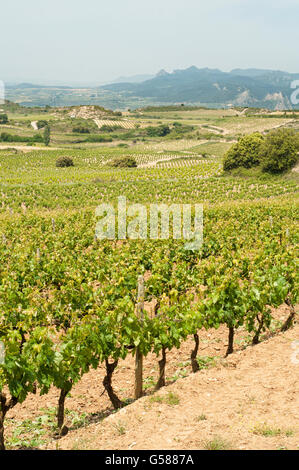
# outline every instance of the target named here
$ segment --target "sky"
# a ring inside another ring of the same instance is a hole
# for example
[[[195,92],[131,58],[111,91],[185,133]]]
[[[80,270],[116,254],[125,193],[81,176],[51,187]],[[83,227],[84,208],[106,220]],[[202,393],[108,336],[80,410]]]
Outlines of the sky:
[[[217,68],[226,71],[236,68],[264,68],[299,73],[299,35],[298,21],[299,15],[299,0],[42,0],[2,0],[0,4],[0,17],[2,43],[0,47],[0,80],[13,82],[26,81],[53,84],[101,84],[122,76],[129,76],[137,74],[154,74],[163,69],[170,71],[191,66]]]

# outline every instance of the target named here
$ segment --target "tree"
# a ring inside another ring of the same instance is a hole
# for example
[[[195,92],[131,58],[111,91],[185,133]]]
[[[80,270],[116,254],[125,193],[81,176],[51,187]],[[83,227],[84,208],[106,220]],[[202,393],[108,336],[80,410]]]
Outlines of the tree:
[[[259,165],[261,157],[261,149],[264,138],[260,133],[253,133],[253,134],[244,136],[235,144],[229,149],[224,158],[223,167],[225,171],[228,171],[237,168],[241,167],[248,168]]]
[[[0,114],[0,124],[6,124],[8,122],[8,118],[7,114]]]
[[[299,141],[298,133],[290,129],[279,129],[271,132],[266,136],[261,149],[261,155],[262,169],[267,172],[274,173],[280,173],[288,170],[295,166],[298,161]]]
[[[45,146],[48,146],[50,142],[50,129],[49,125],[46,125],[44,129],[44,140]]]

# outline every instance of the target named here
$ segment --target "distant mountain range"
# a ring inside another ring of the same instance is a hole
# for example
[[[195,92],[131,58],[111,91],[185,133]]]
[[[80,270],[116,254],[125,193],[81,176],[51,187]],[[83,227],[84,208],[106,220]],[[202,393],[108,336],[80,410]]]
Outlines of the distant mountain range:
[[[175,70],[171,73],[161,70],[156,76],[144,75],[137,75],[130,77],[120,77],[112,83],[95,87],[49,86],[24,83],[17,85],[7,85],[6,90],[6,97],[10,100],[26,106],[44,106],[99,105],[115,109],[132,109],[149,105],[188,104],[218,108],[232,106],[266,108],[274,110],[299,109],[299,104],[291,103],[291,96],[294,91],[291,87],[292,82],[299,80],[299,74],[292,74],[287,72],[259,69],[235,69],[230,72],[223,72],[217,69],[199,68],[193,66],[183,70]]]
[[[46,88],[61,89],[72,89],[72,87],[71,86],[61,85],[43,85],[24,82],[25,83],[13,84],[7,84],[6,87],[8,89],[17,89],[21,90],[21,89],[25,90],[30,89],[42,89]]]
[[[198,104],[199,103],[215,106],[225,106],[229,105],[238,106],[263,107],[273,109],[290,109],[294,107],[290,99],[292,93],[291,84],[294,80],[299,80],[299,75],[280,71],[256,69],[236,69],[229,72],[223,72],[217,69],[199,68],[193,66],[184,70],[174,70],[171,74],[162,69],[155,77],[140,83],[114,83],[102,86],[102,89],[129,97],[147,98],[157,102]]]

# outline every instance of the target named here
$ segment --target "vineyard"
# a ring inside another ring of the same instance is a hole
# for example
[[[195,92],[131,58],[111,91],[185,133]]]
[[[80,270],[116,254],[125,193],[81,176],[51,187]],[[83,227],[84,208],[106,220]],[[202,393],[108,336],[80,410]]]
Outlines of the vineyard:
[[[93,147],[34,150],[26,153],[9,149],[0,152],[0,340],[4,346],[5,356],[0,366],[0,449],[9,448],[39,447],[39,443],[19,444],[7,436],[17,435],[10,414],[25,407],[29,400],[41,400],[55,390],[57,412],[48,434],[58,439],[69,432],[67,404],[75,387],[89,374],[100,369],[105,371],[102,382],[97,384],[99,398],[104,388],[113,409],[119,409],[145,394],[159,390],[168,383],[168,370],[173,351],[189,345],[188,360],[189,374],[197,372],[207,365],[202,359],[200,338],[203,332],[213,337],[219,331],[225,331],[225,357],[233,354],[240,330],[246,337],[246,346],[257,344],[265,338],[290,328],[294,324],[298,299],[298,180],[296,174],[276,175],[254,174],[246,176],[223,175],[222,167],[223,143],[202,143],[193,139],[177,141],[156,140],[145,144],[137,143],[129,148],[102,145]],[[204,203],[204,243],[198,251],[186,251],[183,240],[98,240],[95,236],[96,217],[95,209],[100,202],[116,203],[119,195],[127,197],[128,201],[148,205],[152,202]],[[134,391],[124,398],[118,389],[116,377],[117,367],[126,360],[136,361]],[[112,158],[129,155],[137,160],[137,168],[125,169],[108,167]],[[59,156],[72,156],[74,168],[56,168],[55,162]],[[279,322],[272,313],[283,304],[288,306],[284,320]],[[142,367],[148,357],[152,358],[152,374]],[[278,119],[266,120],[268,125],[277,125]],[[214,150],[205,156],[206,147]]]
[[[101,129],[102,126],[106,126],[110,127],[119,126],[124,128],[125,129],[133,129],[134,127],[134,123],[131,121],[119,121],[103,120],[95,119],[95,122],[100,129]]]

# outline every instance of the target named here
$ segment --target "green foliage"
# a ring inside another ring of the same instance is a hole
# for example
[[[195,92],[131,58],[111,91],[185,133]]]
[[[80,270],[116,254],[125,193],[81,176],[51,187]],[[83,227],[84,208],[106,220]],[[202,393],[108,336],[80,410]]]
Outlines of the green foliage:
[[[295,133],[295,131],[288,129],[279,129],[271,132],[266,136],[261,149],[261,157],[262,167],[264,171],[272,173],[281,173],[286,171],[295,166],[299,159],[298,153],[299,151],[299,135]]]
[[[298,210],[295,199],[296,183],[294,178],[261,174],[252,178],[233,178],[229,175],[219,176],[220,160],[216,158],[199,159],[194,166],[167,168],[140,168],[136,171],[110,168],[104,163],[116,158],[132,158],[140,164],[152,161],[152,153],[146,150],[103,147],[99,149],[46,150],[14,155],[12,150],[0,153],[0,173],[2,194],[0,248],[0,339],[5,345],[5,363],[0,365],[0,390],[13,395],[18,404],[37,389],[46,395],[52,385],[68,392],[91,368],[135,354],[137,346],[144,356],[179,347],[184,339],[203,329],[212,331],[222,325],[235,328],[241,327],[254,337],[269,331],[273,324],[271,309],[283,303],[287,298],[294,306],[298,300],[298,270],[296,264],[297,224]],[[186,251],[182,240],[125,240],[119,244],[109,240],[94,241],[95,220],[94,208],[98,203],[117,198],[120,188],[130,201],[136,201],[136,194],[145,205],[151,200],[181,202],[206,201],[204,233],[204,245],[196,253]],[[145,312],[142,321],[136,315],[137,275],[146,273],[145,301],[155,306],[155,312]],[[54,167],[57,157],[70,158],[71,154],[76,162],[76,171],[67,171]],[[200,368],[212,367],[217,357],[198,356]],[[176,166],[185,154],[171,152],[165,154],[162,149],[156,157],[174,157]],[[178,396],[164,396],[162,403],[178,404]],[[27,436],[25,445],[41,443],[33,433],[31,441]],[[22,446],[20,439],[15,434],[11,445]],[[203,146],[195,146],[195,159],[202,153]]]
[[[153,137],[163,137],[169,134],[171,131],[168,125],[163,125],[162,123],[162,125],[155,127],[148,127],[146,130],[148,136]]]
[[[8,122],[8,118],[7,114],[0,114],[0,124],[7,124]]]
[[[87,127],[79,126],[78,127],[74,127],[72,130],[73,134],[74,133],[89,134],[90,132],[90,131]]]
[[[209,108],[197,106],[187,106],[183,104],[180,105],[175,105],[155,106],[148,106],[141,109],[142,111],[149,112],[147,111],[153,112],[151,111],[160,112],[179,111],[187,111],[204,110]]]
[[[226,172],[238,168],[250,168],[260,166],[264,171],[276,174],[284,172],[295,166],[298,161],[299,143],[299,138],[297,133],[290,129],[280,129],[269,132],[266,137],[256,133],[243,137],[229,149],[224,158],[223,167]]]
[[[294,431],[291,429],[284,429],[278,428],[274,426],[272,427],[270,426],[266,423],[260,423],[256,425],[255,425],[252,431],[254,435],[259,435],[265,437],[269,437],[284,436],[288,437],[293,435]]]
[[[183,240],[129,240],[119,246],[108,240],[94,244],[94,211],[82,211],[72,214],[64,213],[56,217],[55,232],[48,217],[34,213],[22,218],[22,224],[15,224],[15,218],[4,220],[3,224],[6,240],[0,240],[0,306],[1,316],[0,339],[5,345],[5,363],[0,366],[0,392],[6,387],[20,404],[33,391],[36,383],[41,393],[47,393],[52,385],[68,391],[92,368],[96,368],[106,360],[117,360],[135,353],[137,346],[145,357],[149,352],[159,354],[162,349],[180,348],[181,341],[202,328],[211,329],[224,325],[243,326],[251,333],[267,331],[273,320],[269,307],[281,305],[287,297],[295,305],[298,294],[298,275],[295,252],[297,233],[294,221],[295,211],[289,204],[266,208],[264,203],[247,207],[210,208],[205,214],[205,229],[209,234],[199,252],[186,252]],[[137,276],[145,272],[151,273],[146,282],[145,301],[155,301],[158,306],[155,317],[145,311],[142,323],[136,315]],[[198,357],[201,368],[212,366],[216,358]],[[163,403],[178,404],[178,396],[168,395],[163,398]],[[36,246],[42,247],[40,255],[36,256]],[[290,231],[286,236],[285,223]]]
[[[231,446],[229,442],[225,440],[220,436],[214,436],[213,439],[204,443],[204,448],[205,450],[218,451],[228,450],[231,449]]]
[[[253,133],[253,134],[244,136],[236,143],[231,147],[225,155],[223,165],[224,170],[227,171],[231,170],[235,168],[243,167],[248,168],[259,165],[261,158],[261,150],[264,138],[260,133]]]
[[[194,126],[188,125],[182,125],[181,123],[175,122],[173,124],[173,128],[171,131],[171,137],[175,139],[184,138],[189,138],[187,137],[193,134],[189,134],[195,129]]]
[[[122,129],[122,127],[118,125],[108,126],[110,125],[102,125],[101,127],[101,131],[106,132],[113,132],[117,130]]]
[[[133,168],[137,167],[137,163],[135,159],[131,157],[124,157],[115,159],[111,162],[111,164],[112,167],[125,168]]]
[[[111,136],[103,135],[90,135],[83,141],[79,141],[81,142],[102,143],[108,142],[112,142],[113,140]]]
[[[176,393],[172,392],[168,392],[167,395],[162,396],[160,395],[155,395],[149,398],[149,402],[150,404],[159,403],[161,404],[164,403],[168,405],[173,406],[177,405],[180,403],[180,399],[178,395]]]
[[[32,136],[21,136],[4,132],[2,132],[0,136],[0,141],[5,142],[17,142],[36,143],[42,143],[44,140],[42,135],[38,134],[36,134]]]
[[[37,124],[38,129],[40,129],[44,128],[49,125],[48,122],[49,121],[43,120],[39,120],[38,119]]]
[[[50,129],[49,125],[46,125],[44,129],[44,142],[45,146],[49,146],[50,142]]]
[[[56,162],[56,167],[70,167],[74,166],[74,163],[72,158],[71,157],[63,156],[59,158],[58,158]]]

